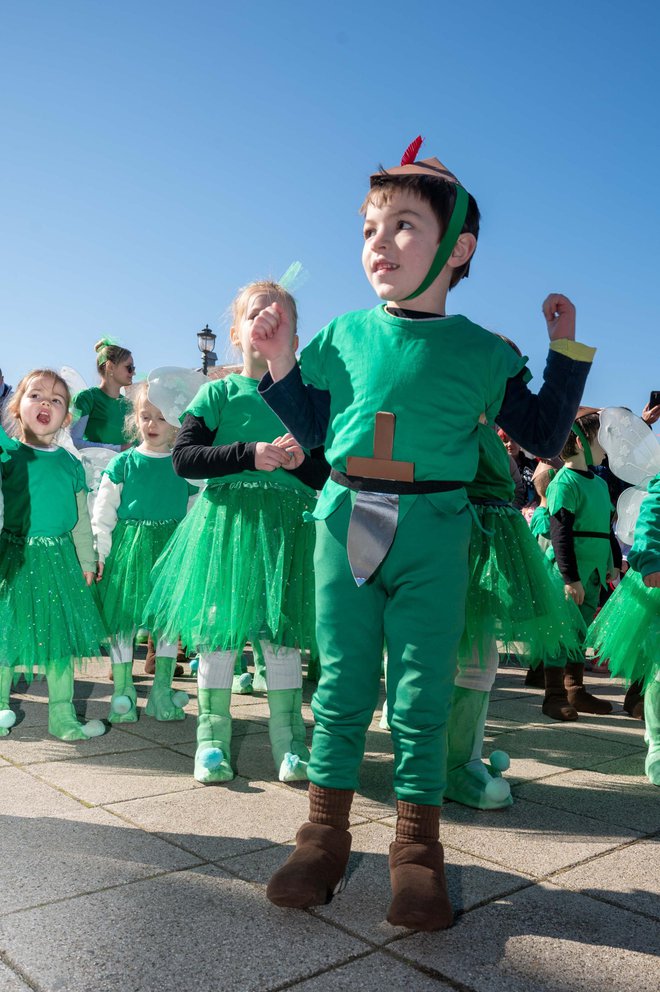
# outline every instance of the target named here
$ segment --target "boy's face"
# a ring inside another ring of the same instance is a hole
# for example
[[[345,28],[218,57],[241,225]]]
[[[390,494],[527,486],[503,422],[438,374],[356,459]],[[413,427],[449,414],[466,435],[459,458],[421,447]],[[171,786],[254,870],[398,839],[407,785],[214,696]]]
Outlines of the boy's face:
[[[589,443],[591,450],[592,457],[591,464],[594,466],[600,466],[605,458],[605,452],[598,439],[597,434],[594,437],[589,439]]]
[[[409,191],[401,190],[393,193],[389,202],[380,205],[368,204],[364,220],[364,242],[362,261],[368,279],[378,296],[385,301],[401,302],[418,288],[426,276],[435,256],[441,236],[440,225],[430,205]]]

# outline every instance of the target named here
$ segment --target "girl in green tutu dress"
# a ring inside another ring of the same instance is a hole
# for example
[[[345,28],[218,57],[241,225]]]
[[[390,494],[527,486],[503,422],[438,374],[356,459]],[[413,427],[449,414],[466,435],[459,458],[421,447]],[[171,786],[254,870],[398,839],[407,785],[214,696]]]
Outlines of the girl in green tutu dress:
[[[466,805],[484,809],[500,808],[511,804],[510,786],[500,775],[509,765],[508,755],[501,751],[492,752],[489,767],[480,760],[490,691],[498,668],[498,641],[505,650],[518,650],[522,642],[526,657],[551,659],[561,653],[579,650],[578,621],[565,600],[561,584],[555,581],[522,513],[511,505],[515,488],[509,465],[509,454],[493,428],[482,422],[478,427],[479,460],[476,478],[466,487],[476,519],[471,535],[465,631],[461,642],[448,728],[448,760],[446,797]]]
[[[103,474],[93,512],[92,525],[96,542],[100,577],[98,591],[106,626],[111,635],[110,649],[114,687],[109,716],[110,722],[135,722],[138,718],[136,691],[132,679],[133,647],[150,591],[150,571],[188,509],[189,500],[198,489],[175,474],[172,464],[171,447],[178,429],[167,422],[161,410],[149,402],[148,383],[144,382],[138,387],[132,412],[127,417],[126,436],[141,443],[114,457]],[[184,720],[183,708],[189,699],[185,692],[172,692],[171,686],[177,654],[177,636],[171,641],[161,639],[157,644],[154,681],[145,712],[161,721]]]
[[[315,625],[313,563],[314,528],[303,522],[303,514],[313,508],[316,490],[322,486],[329,469],[323,459],[309,457],[291,435],[284,435],[282,423],[258,395],[257,386],[268,365],[248,341],[254,318],[275,300],[288,309],[295,329],[296,309],[294,298],[277,282],[254,282],[240,292],[233,304],[232,342],[243,352],[244,371],[204,384],[188,408],[173,453],[175,470],[187,478],[208,478],[207,487],[176,532],[151,574],[153,585],[143,624],[154,634],[174,642],[179,632],[184,643],[199,650],[197,747],[194,775],[203,784],[233,779],[230,757],[231,727],[230,700],[235,661],[246,640],[259,641],[265,658],[270,715],[269,731],[273,756],[280,781],[306,779],[305,727],[301,717],[302,689],[301,650],[315,647]]]
[[[2,437],[0,463],[4,516],[0,540],[0,736],[6,735],[16,719],[8,705],[12,673],[22,671],[29,682],[35,670],[46,675],[49,690],[48,731],[62,740],[79,740],[101,735],[105,728],[98,719],[80,724],[73,706],[74,660],[100,655],[105,633],[90,587],[96,576],[96,561],[87,506],[85,477],[81,462],[54,441],[60,429],[68,422],[69,390],[65,381],[55,372],[37,368],[22,379],[7,409],[18,425],[18,440]]]

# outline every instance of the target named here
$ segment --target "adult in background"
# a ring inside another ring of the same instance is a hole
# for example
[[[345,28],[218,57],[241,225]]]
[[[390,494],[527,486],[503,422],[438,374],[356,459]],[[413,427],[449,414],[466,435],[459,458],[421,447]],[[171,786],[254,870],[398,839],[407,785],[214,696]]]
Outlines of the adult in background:
[[[13,392],[13,388],[8,384],[4,382],[2,369],[0,369],[0,416],[1,418],[6,403],[9,399]]]
[[[101,384],[75,393],[72,402],[72,410],[78,418],[70,431],[76,448],[101,447],[114,451],[120,451],[130,446],[125,430],[125,419],[131,410],[131,403],[120,391],[131,386],[135,369],[131,351],[104,337],[95,345],[97,368]]]

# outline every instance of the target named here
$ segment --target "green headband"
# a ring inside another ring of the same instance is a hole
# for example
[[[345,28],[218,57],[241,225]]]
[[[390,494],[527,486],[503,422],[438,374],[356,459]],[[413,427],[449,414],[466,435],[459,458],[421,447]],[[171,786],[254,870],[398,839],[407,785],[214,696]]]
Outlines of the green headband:
[[[426,276],[417,290],[404,298],[407,300],[415,298],[427,290],[437,277],[447,262],[456,244],[465,222],[469,200],[468,192],[460,185],[456,183],[456,198],[451,217],[437,250],[435,257]]]
[[[574,423],[571,429],[571,431],[582,443],[586,463],[588,466],[593,464],[593,458],[590,445],[585,434],[577,423]]]

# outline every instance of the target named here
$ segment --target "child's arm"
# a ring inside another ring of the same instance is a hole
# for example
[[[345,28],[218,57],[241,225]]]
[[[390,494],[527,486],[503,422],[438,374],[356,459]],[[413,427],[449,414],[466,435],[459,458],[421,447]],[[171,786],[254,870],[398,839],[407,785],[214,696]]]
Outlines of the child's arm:
[[[88,507],[86,490],[81,490],[76,493],[76,498],[78,513],[78,520],[72,531],[72,536],[77,556],[81,566],[87,585],[91,585],[95,578],[97,561],[94,549],[94,541]]]
[[[105,560],[110,552],[112,544],[112,535],[117,523],[118,516],[117,512],[121,502],[123,483],[113,481],[105,472],[102,477],[97,496],[95,501],[91,524],[95,542],[97,557],[97,581],[102,578]]]
[[[564,507],[560,507],[550,518],[550,532],[556,563],[565,584],[565,593],[575,601],[578,606],[584,601],[585,590],[580,580],[573,533],[575,514]]]
[[[289,460],[289,456],[284,450],[266,442],[243,442],[237,441],[227,445],[212,446],[217,432],[208,428],[203,418],[187,414],[174,444],[172,455],[174,471],[180,476],[191,479],[215,478],[250,470],[271,471],[279,467],[284,467]]]
[[[317,491],[322,489],[330,473],[330,466],[324,456],[324,449],[320,447],[312,449],[308,455],[289,432],[282,437],[272,442],[294,456],[292,462],[283,466],[307,486]]]
[[[528,389],[522,373],[508,380],[501,408],[494,420],[527,451],[544,458],[552,457],[560,452],[574,422],[594,354],[594,349],[575,341],[575,308],[569,299],[559,294],[550,294],[543,303],[543,310],[551,343],[543,378],[544,382],[538,394],[534,394]]]

